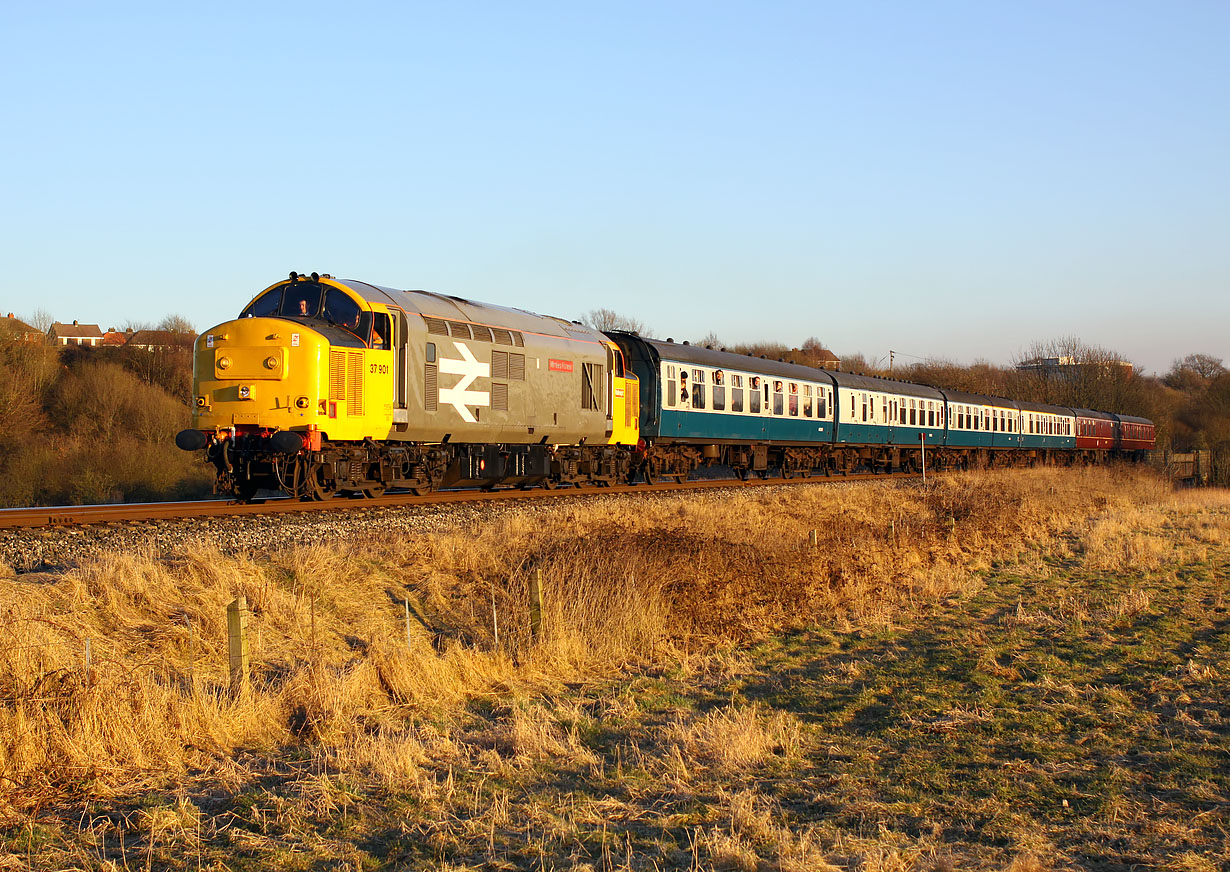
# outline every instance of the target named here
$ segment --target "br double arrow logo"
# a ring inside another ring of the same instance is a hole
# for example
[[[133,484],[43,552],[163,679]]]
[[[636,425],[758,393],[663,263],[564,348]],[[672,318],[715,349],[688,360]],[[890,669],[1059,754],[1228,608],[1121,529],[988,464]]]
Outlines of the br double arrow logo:
[[[439,358],[439,366],[442,373],[461,375],[460,379],[453,388],[439,388],[439,402],[450,404],[456,409],[464,421],[475,424],[477,420],[467,406],[490,406],[490,393],[486,391],[469,390],[470,385],[478,378],[490,378],[490,365],[478,361],[468,347],[463,342],[455,341],[453,343],[461,355],[461,359]]]

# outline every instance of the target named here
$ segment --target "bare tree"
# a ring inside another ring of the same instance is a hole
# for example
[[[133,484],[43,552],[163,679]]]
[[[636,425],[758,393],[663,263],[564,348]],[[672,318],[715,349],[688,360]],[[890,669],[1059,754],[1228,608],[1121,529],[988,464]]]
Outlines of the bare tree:
[[[646,336],[650,331],[645,323],[632,317],[622,315],[604,307],[585,312],[580,319],[582,323],[600,331],[620,331],[631,332]]]
[[[703,337],[695,342],[695,345],[706,348],[718,349],[722,349],[724,346],[720,338],[715,332],[711,330]]]
[[[176,314],[169,314],[162,319],[158,324],[156,329],[183,334],[190,333],[195,334],[195,326],[184,316]]]
[[[734,345],[731,349],[734,353],[744,354],[756,357],[764,357],[771,360],[785,359],[790,351],[789,347],[779,342],[749,342]]]
[[[1019,398],[1071,407],[1110,410],[1130,414],[1143,414],[1147,406],[1141,379],[1133,366],[1115,351],[1083,343],[1077,337],[1069,336],[1046,342],[1035,342],[1026,353],[1014,360],[1017,369],[1011,393]]]
[[[34,310],[29,316],[23,319],[27,323],[32,327],[44,333],[48,332],[54,322],[53,316],[40,306]]]

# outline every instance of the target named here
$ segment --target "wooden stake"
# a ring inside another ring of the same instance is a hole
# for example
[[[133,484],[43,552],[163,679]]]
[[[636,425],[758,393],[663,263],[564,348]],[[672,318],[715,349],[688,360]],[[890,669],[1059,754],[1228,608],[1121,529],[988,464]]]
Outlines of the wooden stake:
[[[531,637],[535,640],[539,639],[541,635],[542,611],[542,571],[539,567],[535,569],[530,579],[529,594],[530,600],[529,604]]]
[[[249,654],[247,634],[248,609],[245,596],[241,596],[228,605],[227,612],[229,649],[230,685],[233,693],[240,693],[248,688],[249,678]]]
[[[494,649],[499,650],[499,642],[498,619],[496,607],[495,592],[494,584],[491,585],[491,605],[493,620],[493,629]]]
[[[814,549],[818,546],[818,532],[816,529],[812,529],[809,534],[809,542],[810,546]]]

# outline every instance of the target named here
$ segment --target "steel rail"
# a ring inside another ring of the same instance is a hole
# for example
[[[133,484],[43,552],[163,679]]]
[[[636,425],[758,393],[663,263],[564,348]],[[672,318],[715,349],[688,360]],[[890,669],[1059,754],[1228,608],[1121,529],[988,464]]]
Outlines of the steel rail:
[[[489,491],[474,489],[436,491],[423,496],[407,494],[387,494],[374,499],[337,497],[319,502],[278,497],[248,504],[221,499],[178,502],[18,508],[0,509],[0,528],[19,528],[64,527],[204,517],[223,517],[348,510],[510,500],[563,498],[584,495],[655,493],[720,488],[744,488],[787,485],[828,484],[853,481],[916,478],[918,473],[860,473],[847,475],[754,479],[705,479],[686,482],[626,485],[543,488],[497,488]]]

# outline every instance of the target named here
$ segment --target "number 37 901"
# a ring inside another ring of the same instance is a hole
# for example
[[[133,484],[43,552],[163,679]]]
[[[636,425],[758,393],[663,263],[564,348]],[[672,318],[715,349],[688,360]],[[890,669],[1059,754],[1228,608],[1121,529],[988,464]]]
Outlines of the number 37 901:
[[[370,374],[389,374],[389,366],[385,364],[370,364]]]

